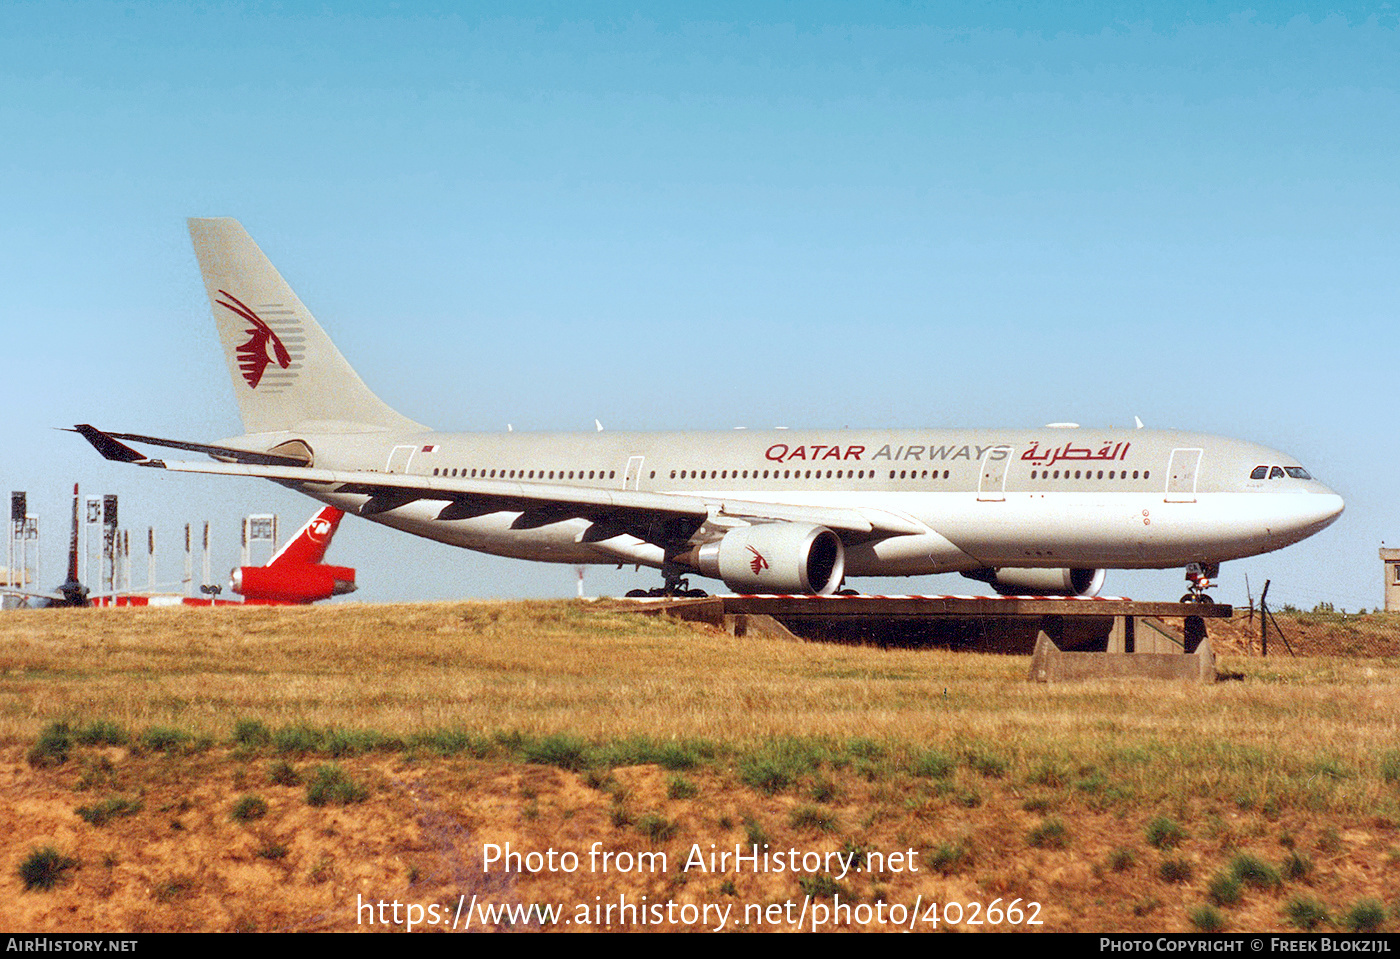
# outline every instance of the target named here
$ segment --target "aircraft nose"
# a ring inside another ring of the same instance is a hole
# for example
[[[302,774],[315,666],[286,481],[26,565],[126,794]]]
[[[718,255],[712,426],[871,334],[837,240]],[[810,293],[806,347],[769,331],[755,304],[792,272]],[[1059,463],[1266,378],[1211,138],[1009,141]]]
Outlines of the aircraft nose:
[[[1345,505],[1342,497],[1334,492],[1328,490],[1324,492],[1310,493],[1294,497],[1292,502],[1288,504],[1286,520],[1281,524],[1287,532],[1300,539],[1314,534],[1331,525],[1344,511]]]
[[[1329,490],[1326,494],[1320,494],[1326,501],[1320,507],[1325,517],[1324,522],[1329,525],[1339,517],[1346,507],[1340,495]]]
[[[1336,493],[1325,493],[1322,495],[1330,498],[1330,503],[1326,505],[1327,515],[1327,522],[1331,522],[1338,517],[1340,517],[1341,513],[1347,506]]]

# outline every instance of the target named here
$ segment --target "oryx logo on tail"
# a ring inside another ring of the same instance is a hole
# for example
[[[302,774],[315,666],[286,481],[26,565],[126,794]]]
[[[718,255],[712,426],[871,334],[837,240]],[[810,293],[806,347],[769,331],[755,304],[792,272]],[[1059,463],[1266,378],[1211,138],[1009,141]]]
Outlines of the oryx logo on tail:
[[[275,359],[282,369],[287,369],[291,362],[291,356],[276,333],[251,309],[222,288],[218,293],[232,302],[216,301],[221,305],[245,319],[252,325],[245,332],[251,337],[248,341],[236,347],[239,358],[239,367],[250,388],[257,388],[269,364]]]

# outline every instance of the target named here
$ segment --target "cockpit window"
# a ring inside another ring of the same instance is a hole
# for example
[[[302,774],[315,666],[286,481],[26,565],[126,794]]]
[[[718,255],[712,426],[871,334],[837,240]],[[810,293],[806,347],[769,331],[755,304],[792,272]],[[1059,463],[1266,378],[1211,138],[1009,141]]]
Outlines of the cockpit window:
[[[1270,479],[1282,478],[1285,474],[1282,468],[1277,466],[1273,466],[1270,471]]]
[[[1263,465],[1254,467],[1249,477],[1254,480],[1261,480],[1267,478],[1268,471],[1268,467]]]
[[[1301,467],[1287,467],[1285,470],[1288,476],[1295,479],[1306,480],[1311,480],[1312,478],[1308,472]]]

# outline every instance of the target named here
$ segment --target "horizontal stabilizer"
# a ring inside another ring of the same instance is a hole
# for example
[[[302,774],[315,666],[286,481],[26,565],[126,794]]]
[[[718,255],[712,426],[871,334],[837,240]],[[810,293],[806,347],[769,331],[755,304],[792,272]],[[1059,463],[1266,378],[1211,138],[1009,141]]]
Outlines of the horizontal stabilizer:
[[[80,424],[68,431],[80,433],[105,459],[121,462],[139,462],[149,458],[120,442],[113,436],[86,424]]]
[[[274,466],[304,466],[306,461],[302,458],[271,453],[244,450],[231,447],[165,439],[137,434],[117,433],[107,433],[83,423],[70,430],[84,436],[106,459],[124,462],[141,462],[149,458],[119,441],[123,440],[192,452],[203,453],[212,457],[239,463]]]

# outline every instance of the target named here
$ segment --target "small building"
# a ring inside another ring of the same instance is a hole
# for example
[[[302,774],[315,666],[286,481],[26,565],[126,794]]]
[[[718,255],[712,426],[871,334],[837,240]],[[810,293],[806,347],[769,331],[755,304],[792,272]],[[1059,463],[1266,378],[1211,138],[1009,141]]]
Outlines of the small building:
[[[1394,549],[1381,547],[1378,553],[1384,565],[1384,608],[1386,612],[1400,611],[1400,549]]]

